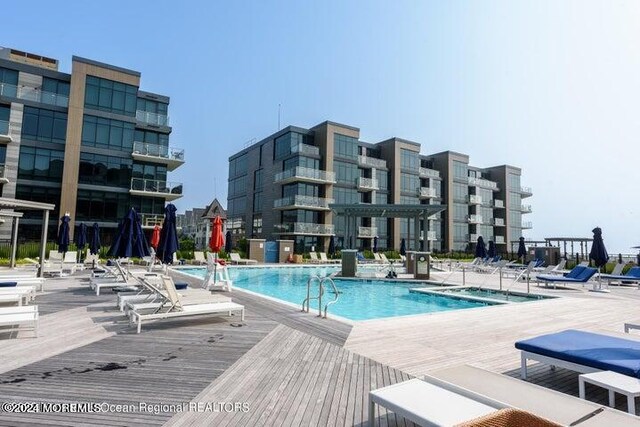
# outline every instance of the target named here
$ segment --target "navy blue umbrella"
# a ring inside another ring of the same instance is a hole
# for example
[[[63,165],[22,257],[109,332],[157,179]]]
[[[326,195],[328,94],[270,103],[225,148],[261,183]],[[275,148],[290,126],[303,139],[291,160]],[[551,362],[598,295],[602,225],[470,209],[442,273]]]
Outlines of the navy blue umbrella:
[[[373,249],[372,249],[375,254],[378,250],[378,238],[376,235],[374,238],[373,245]]]
[[[87,226],[83,223],[76,226],[75,240],[76,246],[78,250],[78,256],[80,260],[82,253],[87,243]]]
[[[486,258],[487,257],[487,253],[484,241],[482,237],[483,236],[478,236],[475,252],[475,257],[480,258]]]
[[[332,234],[330,237],[330,238],[328,250],[328,254],[332,257],[335,256],[336,251],[335,238]]]
[[[126,217],[122,221],[119,227],[118,233],[113,243],[108,252],[109,256],[122,257],[137,257],[141,258],[150,255],[150,253],[146,238],[142,230],[140,216],[136,213],[135,209],[131,208]]]
[[[93,227],[93,232],[91,240],[89,243],[89,246],[90,254],[94,255],[98,254],[101,247],[101,244],[99,232],[99,227],[98,223],[94,223],[92,229]]]
[[[400,252],[399,250],[400,255],[405,256],[406,254],[406,243],[404,238],[403,237],[401,241]]]
[[[178,241],[176,225],[176,212],[177,208],[171,203],[165,207],[165,214],[162,228],[160,234],[160,242],[157,249],[157,258],[161,260],[164,264],[169,264],[173,262],[173,254],[177,251],[179,246]]]
[[[61,219],[61,223],[59,228],[57,241],[58,245],[58,253],[66,253],[68,250],[70,241],[69,232],[69,226],[70,218],[68,215],[64,215]]]
[[[596,267],[601,267],[605,265],[608,261],[609,257],[603,242],[602,235],[602,231],[599,227],[595,227],[592,231],[594,235],[593,240],[592,247],[589,256],[590,259],[593,260]]]
[[[493,258],[497,256],[496,248],[495,244],[493,240],[490,240],[488,245],[487,256],[491,258]]]
[[[229,229],[226,233],[225,240],[225,251],[227,254],[231,253],[233,248],[232,235],[230,230]]]
[[[519,240],[518,250],[517,254],[518,258],[522,258],[526,257],[527,253],[526,247],[525,245],[525,241],[524,237],[520,237]]]

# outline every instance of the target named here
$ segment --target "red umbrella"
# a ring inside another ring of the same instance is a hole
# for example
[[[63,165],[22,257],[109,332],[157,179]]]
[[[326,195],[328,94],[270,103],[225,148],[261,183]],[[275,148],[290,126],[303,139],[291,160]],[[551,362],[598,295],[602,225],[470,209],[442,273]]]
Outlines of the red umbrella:
[[[217,253],[224,247],[224,236],[222,230],[222,221],[220,216],[216,216],[212,222],[212,232],[209,244],[209,246],[212,252]]]
[[[160,241],[160,227],[157,225],[155,225],[151,238],[150,244],[156,251]]]

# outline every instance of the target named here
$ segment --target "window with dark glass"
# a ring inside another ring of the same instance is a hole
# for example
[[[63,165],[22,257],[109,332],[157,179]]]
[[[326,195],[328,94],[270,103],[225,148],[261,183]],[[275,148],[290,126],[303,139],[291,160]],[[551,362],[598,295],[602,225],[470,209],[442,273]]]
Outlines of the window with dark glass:
[[[309,196],[314,197],[318,197],[319,193],[319,186],[314,184],[300,183],[294,183],[282,186],[282,197],[290,197],[298,195]]]
[[[169,135],[162,133],[151,131],[136,129],[134,136],[134,140],[137,142],[141,142],[160,145],[165,147],[169,145]]]
[[[152,100],[141,98],[137,98],[137,110],[160,115],[164,115],[164,116],[168,115],[168,104]]]
[[[340,134],[336,133],[334,135],[334,155],[340,157],[352,159],[357,159],[358,155],[358,140],[355,138]]]
[[[131,181],[132,167],[133,161],[130,159],[87,153],[81,153],[80,157],[79,174],[79,182],[85,184],[113,186],[124,188],[129,188]]]
[[[420,161],[418,152],[416,152],[404,149],[401,149],[401,168],[407,170],[412,171],[416,171],[419,169]]]
[[[453,176],[456,178],[467,179],[467,166],[465,163],[458,161],[453,161]]]
[[[165,165],[161,165],[142,163],[134,163],[132,169],[132,178],[136,179],[155,180],[163,183],[167,181],[167,169]]]
[[[416,193],[420,186],[420,181],[418,176],[404,173],[401,173],[401,192]]]
[[[230,180],[228,186],[228,197],[232,197],[244,194],[247,192],[247,186],[246,188],[247,179],[246,175]]]
[[[59,213],[61,190],[60,188],[52,188],[37,186],[25,185],[19,183],[16,187],[16,199],[28,200],[51,204],[55,205],[54,210],[50,214],[50,218],[59,218],[60,214]],[[32,218],[42,220],[42,212],[37,210],[25,210],[23,213],[23,218]]]
[[[64,144],[66,139],[67,114],[60,112],[37,108],[25,106],[23,111],[22,138],[23,139]]]
[[[21,145],[20,152],[18,170],[18,179],[24,179],[57,182],[61,182],[64,162],[64,151],[22,146]]]
[[[84,115],[83,121],[82,140],[82,145],[100,148],[120,150],[130,152],[133,148],[133,143],[135,126],[134,124],[116,120],[112,120],[88,115]]]
[[[228,212],[229,216],[237,216],[244,215],[246,211],[246,197],[242,196],[244,197],[239,197],[228,200]]]
[[[9,133],[10,106],[0,105],[0,134],[3,135],[8,135]]]
[[[0,91],[3,96],[17,98],[18,72],[19,71],[4,68],[0,68]]]
[[[87,108],[130,116],[135,116],[136,109],[137,87],[132,85],[92,76],[87,76],[86,80],[85,95],[85,108]]]
[[[253,198],[253,212],[262,212],[263,203],[262,202],[263,198],[262,197],[262,192],[255,192]]]
[[[130,194],[109,192],[83,190],[79,189],[77,194],[76,215],[76,220],[83,221],[104,221],[115,222],[123,217],[131,206],[136,207],[136,204],[131,204]]]
[[[288,170],[298,166],[308,168],[315,169],[319,169],[319,160],[302,156],[296,156],[291,158],[284,161],[283,164],[283,170]]]
[[[336,174],[336,179],[338,183],[350,184],[355,185],[360,173],[356,164],[350,163],[334,160],[333,168]]]
[[[246,153],[229,161],[229,177],[232,178],[237,176],[246,174],[248,165],[247,163],[248,159],[247,154]]]
[[[254,173],[254,190],[258,190],[262,189],[263,183],[263,171],[261,168],[260,170],[256,170]]]

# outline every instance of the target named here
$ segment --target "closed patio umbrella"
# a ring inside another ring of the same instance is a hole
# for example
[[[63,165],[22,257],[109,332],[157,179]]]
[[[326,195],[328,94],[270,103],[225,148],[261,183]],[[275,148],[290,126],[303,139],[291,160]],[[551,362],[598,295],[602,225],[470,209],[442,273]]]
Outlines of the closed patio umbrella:
[[[399,250],[400,255],[405,256],[406,254],[406,243],[405,238],[402,238],[401,242],[400,251]]]
[[[165,207],[165,214],[162,228],[160,232],[160,237],[157,249],[157,257],[165,264],[171,264],[173,261],[173,254],[177,251],[179,246],[176,225],[176,214],[177,208],[171,203]]]
[[[520,237],[519,240],[518,250],[517,254],[518,258],[522,258],[523,263],[527,253],[526,247],[525,245],[525,241],[524,237]]]
[[[488,245],[487,255],[489,258],[493,258],[497,256],[496,248],[495,244],[493,240],[489,240]]]
[[[58,246],[58,253],[65,253],[68,251],[70,242],[69,232],[69,228],[70,216],[66,213],[61,219],[61,223],[59,227],[57,242]]]
[[[375,236],[373,242],[373,246],[372,250],[375,254],[378,250],[378,236]]]
[[[86,224],[82,223],[76,227],[75,240],[76,246],[78,250],[78,260],[81,261],[82,259],[82,253],[87,243],[87,229]]]
[[[485,258],[487,257],[487,253],[484,241],[482,237],[483,236],[478,236],[475,251],[475,257],[478,258]]]
[[[217,276],[218,252],[223,248],[224,244],[224,237],[222,231],[222,222],[220,216],[216,216],[212,222],[212,232],[209,243],[210,250],[215,254],[214,267],[214,283],[216,282]]]
[[[336,236],[331,235],[330,237],[328,251],[329,256],[334,257],[336,252],[335,237]]]
[[[119,258],[126,257],[135,257],[142,258],[150,255],[149,247],[142,229],[140,217],[132,207],[121,222],[118,233],[113,244],[109,249],[108,254]]]
[[[600,286],[600,269],[607,264],[609,257],[604,244],[602,236],[602,232],[601,228],[597,227],[592,230],[594,236],[591,250],[589,254],[589,258],[593,261],[596,267],[598,267],[598,276],[599,288]]]
[[[89,243],[89,248],[90,254],[94,255],[98,254],[101,247],[100,235],[100,231],[98,223],[94,223],[92,227],[93,229],[93,233],[91,239]]]
[[[228,254],[232,252],[233,246],[232,235],[230,230],[229,229],[226,233],[225,242],[225,252]]]

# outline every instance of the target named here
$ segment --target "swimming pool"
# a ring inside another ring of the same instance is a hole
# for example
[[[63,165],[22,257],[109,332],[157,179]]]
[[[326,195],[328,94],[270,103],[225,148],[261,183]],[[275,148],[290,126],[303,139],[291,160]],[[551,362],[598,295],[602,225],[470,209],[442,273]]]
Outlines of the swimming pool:
[[[494,304],[486,302],[471,301],[458,298],[452,298],[445,295],[429,295],[410,292],[411,288],[421,287],[421,283],[367,279],[357,280],[336,278],[334,281],[339,292],[339,300],[329,308],[329,313],[355,321],[418,314],[482,307]],[[228,268],[235,287],[247,290],[301,306],[307,295],[307,280],[312,275],[326,276],[339,270],[339,267],[327,266],[315,267],[280,267],[248,268],[236,267]],[[206,270],[202,268],[178,269],[185,273],[203,278]],[[335,299],[329,285],[323,298],[323,304]],[[311,309],[317,313],[317,300],[311,300]],[[314,292],[317,294],[317,284]],[[425,283],[423,287],[430,287]]]

